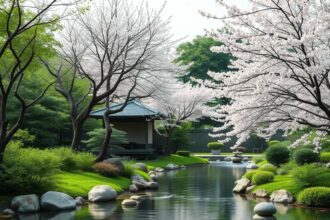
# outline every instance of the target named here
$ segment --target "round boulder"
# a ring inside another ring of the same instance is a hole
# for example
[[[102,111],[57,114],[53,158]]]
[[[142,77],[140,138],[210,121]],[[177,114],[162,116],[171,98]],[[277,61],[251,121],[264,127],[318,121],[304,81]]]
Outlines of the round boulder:
[[[117,193],[114,189],[109,186],[105,185],[99,185],[95,186],[89,191],[88,196],[88,200],[92,202],[101,202],[108,201],[116,199],[117,195]]]
[[[14,197],[11,203],[11,208],[16,211],[24,213],[29,212],[35,212],[39,211],[40,207],[39,200],[38,196],[34,194],[29,194],[31,195],[22,195]]]
[[[158,183],[156,182],[148,182],[147,184],[147,188],[150,189],[158,189],[159,187]]]
[[[119,158],[109,158],[111,159],[107,159],[102,162],[104,162],[112,165],[116,167],[117,167],[118,171],[121,173],[123,173],[125,170],[124,164],[122,162]]]
[[[286,191],[288,190],[281,189],[283,190],[278,190],[273,192],[270,197],[270,201],[272,201],[276,203],[290,203],[294,202],[294,199],[290,192]]]
[[[148,168],[146,164],[142,163],[136,163],[132,166],[139,169],[147,173],[148,172]]]
[[[265,217],[263,216],[272,216],[276,213],[276,209],[274,205],[272,203],[266,202],[262,202],[260,203],[259,203],[254,207],[254,211],[257,215]]]
[[[122,205],[123,207],[130,208],[136,207],[138,203],[136,200],[130,199],[125,199],[124,201],[123,199]]]
[[[261,198],[265,198],[268,197],[268,194],[266,190],[264,189],[260,189],[256,190],[253,194],[257,197]]]
[[[41,208],[45,210],[53,211],[66,210],[71,209],[75,209],[76,207],[76,201],[70,196],[61,192],[49,191],[42,195],[41,200]]]
[[[177,168],[178,167],[174,164],[172,163],[168,163],[170,164],[167,164],[166,169],[169,170],[173,170]]]

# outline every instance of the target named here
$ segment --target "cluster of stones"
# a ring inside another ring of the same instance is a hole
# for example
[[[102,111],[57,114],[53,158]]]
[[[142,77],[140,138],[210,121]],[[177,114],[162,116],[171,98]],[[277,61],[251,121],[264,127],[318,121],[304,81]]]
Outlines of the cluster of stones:
[[[41,210],[46,211],[54,211],[71,210],[76,209],[76,207],[84,205],[87,201],[81,197],[74,198],[62,192],[49,191],[42,195],[41,198],[34,194],[16,196],[11,203],[11,209],[6,209],[1,213],[8,215],[14,215],[15,212],[22,213],[33,213]],[[165,172],[167,170],[173,170],[186,167],[184,166],[178,166],[174,164],[168,164],[165,169],[159,167],[149,172],[146,164],[142,163],[137,163],[133,166],[149,174],[151,181],[146,181],[141,175],[135,174],[131,177],[132,182],[129,187],[129,191],[135,193],[144,190],[153,190],[158,189],[159,186],[157,182],[157,173]],[[117,196],[117,192],[112,187],[105,185],[96,185],[88,193],[88,202],[95,203],[116,200]],[[132,195],[129,199],[124,199],[121,206],[128,208],[137,206],[138,202],[142,200],[145,196]],[[125,167],[119,158],[112,158],[104,161],[117,167],[120,172],[124,172]]]
[[[254,208],[255,215],[253,216],[253,220],[273,220],[277,219],[273,216],[276,212],[276,209],[274,205],[272,203],[266,202],[260,202],[262,203],[258,203]]]
[[[269,200],[276,203],[282,203],[286,204],[293,203],[295,200],[291,193],[289,191],[282,189],[275,191],[270,194],[264,189],[259,189],[253,192],[253,190],[256,186],[251,184],[253,183],[248,179],[244,177],[242,179],[238,180],[235,182],[235,186],[232,192],[239,193],[251,194],[255,197],[260,198],[270,199]],[[247,169],[258,169],[258,166],[252,163],[251,163],[247,165]]]

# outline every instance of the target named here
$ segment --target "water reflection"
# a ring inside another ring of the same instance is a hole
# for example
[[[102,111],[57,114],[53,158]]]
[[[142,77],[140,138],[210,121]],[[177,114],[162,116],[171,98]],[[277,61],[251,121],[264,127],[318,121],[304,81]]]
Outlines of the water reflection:
[[[95,219],[128,220],[183,220],[187,219],[192,220],[247,220],[252,219],[253,213],[253,208],[260,200],[256,201],[247,196],[241,195],[234,195],[232,192],[234,181],[240,178],[245,171],[245,164],[233,164],[229,162],[218,162],[208,166],[196,167],[165,173],[159,176],[160,190],[156,191],[145,192],[147,198],[138,203],[137,207],[133,209],[125,209],[120,205],[120,201],[100,204],[91,204],[87,207],[83,208],[75,213],[75,219],[82,219],[91,220]],[[330,212],[325,212],[318,210],[295,208],[283,205],[276,205],[277,211],[276,216],[278,220],[329,220]],[[24,220],[45,219],[72,219],[72,213],[64,213],[63,216],[47,216],[47,218],[40,216],[36,218],[31,217],[18,218]]]

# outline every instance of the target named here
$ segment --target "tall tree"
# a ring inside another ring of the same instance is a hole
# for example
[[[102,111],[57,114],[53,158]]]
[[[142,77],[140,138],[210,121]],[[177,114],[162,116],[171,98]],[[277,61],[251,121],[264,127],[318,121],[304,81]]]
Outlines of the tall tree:
[[[166,116],[161,122],[159,126],[158,133],[166,137],[166,154],[175,153],[177,149],[173,146],[172,139],[174,130],[178,127],[184,122],[189,121],[195,121],[202,117],[204,113],[206,113],[207,106],[205,104],[213,98],[211,91],[206,88],[198,86],[193,86],[179,82],[172,81],[171,86],[159,93],[156,98],[150,101],[152,105]]]
[[[213,37],[225,45],[212,49],[217,52],[230,52],[238,59],[233,62],[233,66],[239,69],[238,72],[225,74],[211,74],[215,79],[224,82],[220,86],[210,83],[217,88],[218,95],[228,96],[232,101],[231,105],[219,107],[216,112],[218,120],[225,123],[222,127],[217,129],[219,138],[228,137],[236,135],[240,138],[236,144],[242,143],[254,131],[264,137],[268,137],[275,133],[278,128],[287,131],[309,126],[328,133],[330,126],[330,81],[329,77],[330,65],[329,59],[330,55],[330,2],[321,0],[311,1],[263,0],[251,1],[252,6],[250,10],[242,10],[223,1],[218,1],[219,5],[227,9],[227,14],[223,17],[213,16],[213,18],[224,20],[231,34],[221,33],[214,33]],[[220,131],[225,131],[229,127],[234,128],[225,134]],[[204,13],[205,16],[212,16],[208,14]]]
[[[0,164],[3,160],[4,154],[7,145],[19,128],[21,128],[25,117],[26,111],[39,101],[51,84],[42,89],[38,95],[34,97],[28,97],[22,94],[21,87],[25,80],[26,76],[29,72],[35,72],[38,67],[35,57],[53,56],[53,47],[54,41],[51,32],[54,28],[54,23],[59,19],[45,14],[60,1],[55,0],[47,2],[32,2],[26,8],[23,4],[23,1],[15,0],[2,0],[0,3],[0,78]],[[15,98],[19,103],[19,112],[16,118],[10,122],[8,119],[8,101]]]
[[[178,57],[173,61],[177,64],[186,68],[187,74],[180,77],[184,82],[192,82],[191,77],[202,80],[211,80],[212,78],[208,75],[208,71],[217,72],[224,72],[232,70],[229,66],[233,57],[228,53],[216,53],[211,50],[211,47],[217,46],[221,46],[222,43],[210,37],[202,36],[197,36],[192,42],[188,42],[180,44],[177,48]]]
[[[65,97],[69,104],[74,134],[72,142],[72,149],[78,151],[80,147],[82,127],[94,107],[100,104],[105,104],[108,108],[111,103],[120,101],[124,103],[120,108],[116,109],[107,108],[104,114],[105,135],[101,150],[96,161],[101,161],[107,156],[112,130],[109,119],[109,115],[123,110],[130,99],[137,97],[146,97],[153,93],[155,86],[153,86],[158,74],[172,66],[168,57],[170,42],[167,20],[163,21],[161,15],[162,9],[158,11],[149,10],[146,4],[137,5],[133,1],[125,0],[103,0],[95,2],[87,12],[78,16],[75,20],[64,24],[64,31],[61,35],[61,41],[64,47],[59,50],[64,63],[54,68],[49,63],[44,62],[51,74],[56,78],[57,90]],[[83,78],[89,82],[89,88],[82,97],[76,98],[72,92],[78,78]]]

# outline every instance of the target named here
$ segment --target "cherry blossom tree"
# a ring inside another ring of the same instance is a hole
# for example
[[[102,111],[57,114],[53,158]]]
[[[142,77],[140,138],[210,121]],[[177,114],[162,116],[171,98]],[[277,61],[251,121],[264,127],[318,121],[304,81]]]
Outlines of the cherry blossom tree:
[[[268,138],[279,129],[289,132],[307,126],[313,127],[320,131],[328,132],[330,124],[330,82],[329,78],[330,64],[330,2],[319,0],[302,1],[298,0],[251,0],[251,9],[243,10],[225,1],[218,0],[219,5],[227,10],[227,15],[218,16],[202,12],[204,16],[223,21],[228,31],[224,33],[212,32],[211,36],[225,44],[220,47],[211,48],[217,52],[230,52],[238,59],[231,63],[239,71],[218,74],[210,73],[213,78],[222,82],[221,86],[210,83],[206,84],[215,88],[219,97],[225,96],[231,99],[231,104],[224,106],[219,106],[213,113],[214,119],[223,122],[223,126],[215,129],[212,135],[228,141],[233,135],[238,137],[237,146],[245,141],[254,130],[260,136]]]
[[[154,98],[151,102],[151,105],[156,109],[165,115],[164,119],[160,121],[159,129],[156,129],[158,133],[166,137],[166,154],[175,153],[177,149],[173,149],[172,143],[172,139],[173,131],[178,127],[185,121],[195,121],[199,119],[205,115],[209,107],[204,104],[213,99],[212,91],[202,86],[191,86],[190,84],[186,84],[176,79],[168,80],[166,84],[169,86],[163,88]]]
[[[98,0],[92,2],[89,10],[63,24],[64,28],[59,37],[63,47],[58,50],[62,59],[60,64],[55,67],[46,62],[49,72],[56,78],[57,89],[68,101],[70,108],[70,115],[73,127],[72,150],[79,150],[81,141],[83,125],[94,107],[103,103],[107,108],[103,116],[106,134],[99,155],[95,161],[102,161],[107,155],[112,130],[109,119],[109,115],[123,110],[129,100],[139,97],[149,97],[157,88],[153,85],[157,80],[158,74],[172,67],[169,56],[172,43],[168,28],[169,21],[161,18],[163,8],[156,10],[149,9],[147,4],[138,4],[131,0]],[[75,97],[73,89],[78,78],[89,81],[89,88],[83,97]],[[122,102],[121,108],[115,109],[109,108],[110,103]]]

